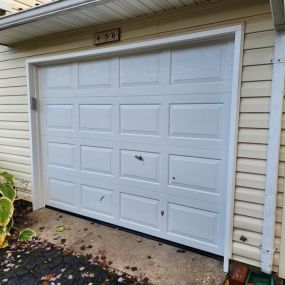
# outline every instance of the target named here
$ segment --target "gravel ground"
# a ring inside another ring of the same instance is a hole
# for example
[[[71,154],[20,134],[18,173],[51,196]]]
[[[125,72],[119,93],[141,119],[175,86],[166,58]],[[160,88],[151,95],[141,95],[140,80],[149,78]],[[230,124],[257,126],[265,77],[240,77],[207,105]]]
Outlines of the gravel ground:
[[[137,277],[129,276],[122,272],[110,268],[103,256],[96,256],[93,260],[93,256],[81,256],[71,252],[68,252],[48,242],[36,238],[31,241],[18,243],[14,239],[8,248],[0,250],[0,284],[19,285],[36,285],[40,284],[45,285],[69,285],[74,284],[83,285],[98,285],[133,284],[148,284],[148,277],[141,281]]]

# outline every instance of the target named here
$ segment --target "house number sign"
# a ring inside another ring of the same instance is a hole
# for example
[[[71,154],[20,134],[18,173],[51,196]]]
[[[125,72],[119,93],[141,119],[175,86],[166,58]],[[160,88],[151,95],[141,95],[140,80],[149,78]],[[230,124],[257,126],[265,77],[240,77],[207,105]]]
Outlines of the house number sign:
[[[109,43],[116,42],[120,41],[120,29],[118,28],[119,29],[114,29],[106,31],[95,33],[95,45],[100,45]]]

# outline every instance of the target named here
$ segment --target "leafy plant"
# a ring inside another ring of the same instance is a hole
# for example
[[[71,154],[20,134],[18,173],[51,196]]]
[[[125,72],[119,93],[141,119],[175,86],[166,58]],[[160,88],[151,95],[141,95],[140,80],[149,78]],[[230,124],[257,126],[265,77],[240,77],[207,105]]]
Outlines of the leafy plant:
[[[13,219],[14,207],[14,203],[16,196],[16,191],[14,185],[14,176],[7,172],[2,172],[0,175],[0,248],[5,248],[8,244],[8,240],[6,239],[10,236],[10,232],[14,225]],[[26,229],[21,231],[18,238],[19,241],[23,241],[27,240],[36,235],[36,233],[30,229]]]

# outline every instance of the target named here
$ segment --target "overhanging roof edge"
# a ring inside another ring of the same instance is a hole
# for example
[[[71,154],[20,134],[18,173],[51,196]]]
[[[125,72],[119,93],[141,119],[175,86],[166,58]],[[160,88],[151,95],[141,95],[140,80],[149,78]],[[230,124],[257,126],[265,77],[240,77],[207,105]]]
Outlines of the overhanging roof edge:
[[[52,2],[26,10],[13,14],[1,17],[0,20],[0,31],[3,30],[21,25],[27,23],[31,22],[53,15],[58,14],[62,12],[75,9],[83,6],[92,5],[96,5],[103,4],[108,2],[112,2],[114,0],[69,0],[67,1],[60,1]]]

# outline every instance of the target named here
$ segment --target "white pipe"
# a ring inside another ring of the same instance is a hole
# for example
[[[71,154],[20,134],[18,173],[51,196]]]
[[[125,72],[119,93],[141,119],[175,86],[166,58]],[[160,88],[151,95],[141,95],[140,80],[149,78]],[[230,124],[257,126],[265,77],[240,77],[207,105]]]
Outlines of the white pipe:
[[[261,270],[266,273],[270,274],[272,271],[274,250],[275,230],[276,201],[278,178],[280,143],[282,118],[285,74],[285,31],[276,32],[275,41],[275,45],[273,62],[272,79],[271,102],[270,108],[269,131],[267,155],[266,176],[265,185],[264,213],[263,218],[263,232],[261,256]]]

